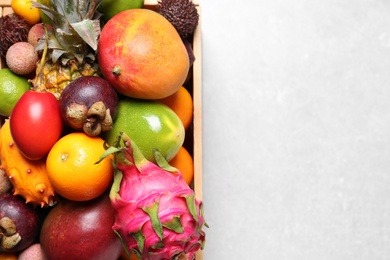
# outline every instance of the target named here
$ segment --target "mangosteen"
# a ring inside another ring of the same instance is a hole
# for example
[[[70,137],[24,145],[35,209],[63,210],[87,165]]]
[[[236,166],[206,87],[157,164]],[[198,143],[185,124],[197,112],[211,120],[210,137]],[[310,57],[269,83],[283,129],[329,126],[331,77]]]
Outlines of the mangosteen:
[[[38,214],[32,205],[25,202],[20,196],[9,193],[0,194],[0,252],[19,252],[25,249],[33,243],[39,234],[40,227],[40,223]]]
[[[63,91],[59,100],[60,109],[61,115],[66,124],[67,124],[74,129],[83,131],[90,136],[96,136],[101,133],[112,129],[114,120],[117,114],[118,94],[109,82],[103,78],[95,76],[84,76],[72,81]]]

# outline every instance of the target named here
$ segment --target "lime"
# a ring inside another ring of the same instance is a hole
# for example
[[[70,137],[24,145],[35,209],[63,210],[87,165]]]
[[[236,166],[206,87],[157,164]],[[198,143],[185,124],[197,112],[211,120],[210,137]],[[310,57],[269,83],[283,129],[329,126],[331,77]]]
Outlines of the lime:
[[[107,21],[113,17],[115,15],[120,12],[125,10],[137,8],[141,8],[144,4],[144,0],[103,0],[101,4],[99,5],[98,10],[103,15],[102,20]]]
[[[16,103],[23,94],[30,89],[30,84],[27,79],[15,74],[11,72],[11,70],[7,68],[2,68],[4,69],[0,69],[0,115],[2,116],[9,117]]]

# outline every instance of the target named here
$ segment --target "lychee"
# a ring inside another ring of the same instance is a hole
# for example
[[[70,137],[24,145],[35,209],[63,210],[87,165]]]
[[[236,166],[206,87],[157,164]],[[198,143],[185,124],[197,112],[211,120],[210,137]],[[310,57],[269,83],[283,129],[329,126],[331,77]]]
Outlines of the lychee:
[[[39,57],[35,50],[34,46],[27,42],[17,42],[11,46],[8,50],[6,54],[6,62],[9,69],[14,73],[20,75],[26,75],[34,71],[36,68]]]

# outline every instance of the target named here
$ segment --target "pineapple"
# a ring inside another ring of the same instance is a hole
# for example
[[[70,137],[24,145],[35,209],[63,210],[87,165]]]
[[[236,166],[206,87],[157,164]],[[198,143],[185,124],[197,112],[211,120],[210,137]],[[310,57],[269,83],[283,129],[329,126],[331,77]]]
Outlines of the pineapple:
[[[96,11],[102,0],[48,0],[49,4],[46,5],[33,1],[33,6],[41,9],[50,21],[50,26],[46,26],[45,31],[45,36],[40,40],[36,46],[36,51],[42,51],[42,57],[40,63],[37,67],[35,78],[31,80],[34,90],[39,91],[48,91],[54,94],[58,100],[64,88],[72,81],[82,76],[99,76],[99,67],[96,58],[96,54],[99,36],[101,31],[100,24],[100,14]]]

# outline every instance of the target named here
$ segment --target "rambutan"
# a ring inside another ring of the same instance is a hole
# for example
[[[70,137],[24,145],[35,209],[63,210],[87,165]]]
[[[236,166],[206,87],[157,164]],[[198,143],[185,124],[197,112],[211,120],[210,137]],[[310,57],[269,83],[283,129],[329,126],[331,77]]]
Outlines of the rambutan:
[[[31,25],[27,21],[20,16],[14,13],[12,13],[7,15],[0,17],[0,28],[2,28],[0,31],[0,56],[5,57],[8,49],[10,46],[17,42],[23,42],[27,41],[28,35],[29,29],[30,31]]]
[[[187,38],[192,36],[198,24],[199,20],[199,15],[195,5],[191,0],[158,0],[158,12],[166,18],[175,27],[179,34],[183,38]]]

